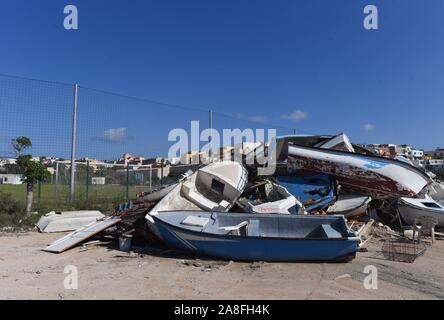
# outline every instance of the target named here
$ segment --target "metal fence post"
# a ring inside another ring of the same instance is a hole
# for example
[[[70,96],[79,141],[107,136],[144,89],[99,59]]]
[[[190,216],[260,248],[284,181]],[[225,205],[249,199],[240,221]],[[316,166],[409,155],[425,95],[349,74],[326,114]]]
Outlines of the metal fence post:
[[[39,179],[38,184],[38,204],[40,207],[41,201],[41,182]]]
[[[56,200],[58,195],[58,190],[59,174],[59,161],[56,160],[56,164],[55,177],[55,188],[54,186],[55,194],[55,195]]]
[[[150,164],[150,176],[149,174],[150,178],[149,183],[149,189],[151,193],[152,191],[152,164]]]
[[[70,200],[72,201],[74,197],[75,192],[74,187],[75,189],[75,162],[76,140],[76,130],[77,110],[77,106],[78,88],[78,84],[74,84],[74,100],[73,107],[72,128],[72,135],[71,156],[71,166],[70,187]]]
[[[213,115],[211,110],[209,110],[209,126],[210,132],[208,140],[209,140],[209,150],[208,154],[210,162],[212,162],[213,149],[212,146],[212,135],[213,119]]]
[[[129,199],[129,163],[127,163],[126,172],[126,198],[128,202]]]
[[[89,197],[89,184],[90,176],[89,178],[90,163],[88,159],[86,169],[86,197],[87,201]]]

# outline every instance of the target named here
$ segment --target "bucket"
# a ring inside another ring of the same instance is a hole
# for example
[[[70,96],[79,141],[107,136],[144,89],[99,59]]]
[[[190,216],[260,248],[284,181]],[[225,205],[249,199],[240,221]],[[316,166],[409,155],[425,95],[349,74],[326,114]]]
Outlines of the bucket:
[[[124,235],[120,237],[119,238],[119,250],[125,252],[129,252],[131,248],[132,235]]]

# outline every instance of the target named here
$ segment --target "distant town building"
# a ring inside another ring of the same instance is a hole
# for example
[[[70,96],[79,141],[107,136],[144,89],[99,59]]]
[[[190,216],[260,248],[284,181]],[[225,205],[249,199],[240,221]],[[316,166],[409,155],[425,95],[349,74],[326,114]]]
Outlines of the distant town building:
[[[151,176],[151,180],[159,180],[166,177],[170,174],[170,165],[166,165],[162,166],[142,167],[130,167],[130,172],[125,169],[120,169],[116,170],[117,175],[121,176],[126,176],[127,172],[132,177],[134,177],[137,182],[141,184],[148,184]]]
[[[432,151],[426,151],[424,152],[424,156],[427,160],[432,159],[444,159],[444,148],[437,148],[436,150]]]
[[[91,180],[91,184],[94,185],[105,185],[105,177],[92,177]]]
[[[23,174],[0,174],[0,184],[6,184],[17,185],[22,183]]]
[[[181,161],[180,157],[175,157],[168,159],[168,161],[171,165],[175,166],[173,165],[178,165],[182,162]]]
[[[133,156],[127,153],[126,153],[122,155],[122,158],[117,161],[118,164],[131,165],[142,165],[144,160],[145,160],[145,157],[141,156]]]
[[[444,159],[429,159],[431,160],[426,160],[425,168],[435,173],[439,173],[444,171]]]
[[[185,164],[194,164],[203,163],[207,161],[208,161],[209,156],[208,152],[190,151],[189,152],[182,154],[181,157],[180,163],[184,165]]]
[[[164,163],[166,163],[166,160],[162,157],[158,157],[154,158],[150,158],[143,160],[142,165],[159,165],[163,162]]]

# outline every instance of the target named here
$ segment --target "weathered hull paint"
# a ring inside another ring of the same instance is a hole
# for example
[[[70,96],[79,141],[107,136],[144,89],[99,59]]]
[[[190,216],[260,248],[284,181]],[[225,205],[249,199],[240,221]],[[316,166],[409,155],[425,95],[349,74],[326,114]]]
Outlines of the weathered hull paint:
[[[298,173],[320,173],[329,175],[337,180],[345,190],[368,195],[375,199],[383,199],[399,197],[416,197],[425,187],[431,183],[430,178],[419,170],[407,164],[395,160],[345,152],[306,147],[292,146],[289,149],[289,155],[287,161],[287,168],[289,172]]]

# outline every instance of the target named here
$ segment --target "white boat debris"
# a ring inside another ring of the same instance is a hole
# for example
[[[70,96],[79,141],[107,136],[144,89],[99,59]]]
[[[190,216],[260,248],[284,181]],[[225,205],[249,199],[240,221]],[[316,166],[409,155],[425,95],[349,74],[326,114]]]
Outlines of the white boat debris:
[[[327,214],[336,214],[343,215],[347,218],[355,218],[360,217],[366,215],[368,206],[372,199],[371,197],[367,196],[349,194],[347,195],[341,195],[337,201],[331,206],[326,210]]]
[[[343,133],[340,134],[332,138],[317,144],[314,146],[319,148],[326,149],[337,150],[350,152],[354,153],[356,151],[355,150],[348,137],[348,136]]]
[[[78,229],[98,220],[103,218],[105,216],[99,211],[89,211],[85,210],[83,211],[52,211],[42,216],[39,220],[35,225],[39,232],[43,232],[47,233],[73,231]]]
[[[266,180],[261,184],[253,187],[252,190],[245,192],[243,197],[238,202],[243,205],[245,212],[256,213],[290,214],[305,214],[304,206],[299,200],[290,193],[289,193],[287,189],[280,185],[270,181]]]
[[[111,216],[103,219],[99,221],[93,222],[88,225],[73,232],[57,240],[43,250],[44,251],[55,253],[60,253],[65,251],[86,240],[94,236],[108,228],[117,224],[121,219],[115,216]]]

